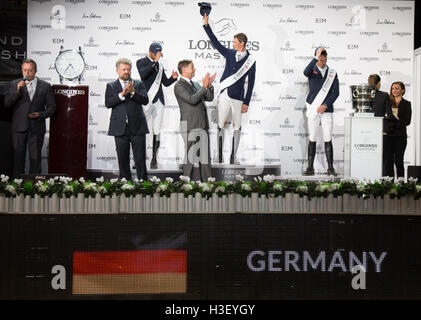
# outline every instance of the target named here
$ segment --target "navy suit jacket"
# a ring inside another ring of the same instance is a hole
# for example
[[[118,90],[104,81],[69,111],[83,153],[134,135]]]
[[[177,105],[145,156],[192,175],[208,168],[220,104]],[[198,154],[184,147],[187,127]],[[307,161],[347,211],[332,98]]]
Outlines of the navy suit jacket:
[[[5,97],[5,106],[13,109],[12,124],[11,130],[14,132],[24,132],[28,130],[32,132],[42,134],[46,132],[46,128],[45,119],[52,116],[56,110],[56,106],[52,88],[49,83],[38,78],[37,79],[37,87],[32,102],[30,99],[26,86],[21,87],[19,91],[17,89],[17,85],[22,79],[13,80],[9,85],[9,89]],[[33,112],[39,112],[40,114],[39,118],[33,119],[28,118],[28,114]]]
[[[149,101],[144,84],[140,81],[134,79],[134,87],[135,93],[132,97],[131,94],[127,94],[122,102],[119,96],[123,89],[118,79],[107,84],[105,96],[105,104],[107,108],[112,108],[110,119],[109,130],[108,135],[115,136],[121,136],[125,134],[126,122],[131,135],[147,134],[149,132],[145,116],[142,105],[146,105]]]
[[[152,85],[155,80],[158,73],[158,63],[151,61],[148,56],[138,60],[136,63],[139,74],[141,79],[144,83],[148,92]],[[174,83],[174,82],[178,80],[171,77],[169,79],[164,72],[163,72],[160,86],[156,95],[153,99],[152,103],[155,103],[159,99],[163,105],[165,102],[162,87],[162,83],[167,87]]]
[[[222,45],[218,40],[212,31],[209,25],[203,25],[204,29],[208,36],[212,44],[219,53],[224,56],[226,60],[225,67],[223,74],[220,80],[221,83],[225,79],[238,71],[245,62],[250,54],[248,51],[245,57],[243,57],[240,61],[236,62],[236,50],[227,48]],[[249,106],[252,95],[255,81],[256,63],[254,63],[252,67],[235,83],[228,88],[228,95],[230,98],[243,101],[243,105],[244,104]],[[244,88],[245,80],[248,75],[248,83],[247,92],[244,92]]]
[[[311,62],[307,66],[304,71],[304,75],[308,78],[309,82],[309,92],[307,97],[306,102],[310,104],[312,103],[322,87],[325,81],[329,71],[329,67],[327,67],[324,78],[316,65],[318,60],[314,57]],[[336,100],[339,95],[339,83],[337,73],[334,80],[334,81],[329,91],[322,104],[327,106],[326,112],[334,112],[333,104]]]

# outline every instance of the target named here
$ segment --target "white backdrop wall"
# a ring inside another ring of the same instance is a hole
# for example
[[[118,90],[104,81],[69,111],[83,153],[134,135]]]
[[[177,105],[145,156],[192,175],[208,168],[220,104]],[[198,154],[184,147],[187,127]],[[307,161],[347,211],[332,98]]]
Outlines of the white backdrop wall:
[[[407,88],[406,99],[412,99],[414,52],[413,44],[414,22],[414,1],[337,0],[333,1],[308,0],[304,1],[246,0],[213,1],[210,23],[218,38],[231,48],[234,33],[245,32],[250,40],[248,48],[257,60],[256,84],[248,113],[243,116],[241,141],[238,153],[241,163],[249,165],[280,165],[282,175],[299,175],[306,166],[308,136],[304,114],[305,99],[308,87],[303,71],[314,55],[315,47],[324,46],[328,52],[328,65],[337,71],[340,84],[340,95],[335,104],[333,136],[335,167],[343,174],[344,119],[352,110],[349,85],[366,83],[369,74],[378,73],[382,78],[382,90],[388,92],[393,81],[403,81]],[[164,56],[163,61],[168,77],[181,59],[193,59],[197,70],[195,80],[200,80],[206,72],[217,72],[217,79],[223,74],[224,58],[211,46],[203,29],[197,1],[89,0],[29,0],[28,5],[28,56],[38,62],[38,77],[57,85],[59,79],[53,65],[61,45],[66,49],[77,49],[81,46],[87,66],[82,83],[89,86],[88,170],[118,170],[113,137],[107,135],[110,111],[105,107],[104,98],[106,83],[116,79],[115,62],[119,57],[127,57],[133,61],[132,78],[140,79],[135,62],[146,55],[151,42],[156,41],[162,43]],[[160,168],[174,169],[183,162],[184,146],[179,131],[179,109],[171,87],[164,89],[166,103],[160,151],[158,157]],[[408,129],[409,135],[405,164],[413,164],[415,160],[414,131],[412,126]],[[323,142],[320,138],[315,168],[317,172],[326,172]],[[216,158],[216,123],[211,123],[211,157]],[[216,99],[207,105],[210,118],[215,119]],[[151,158],[151,140],[148,136],[148,158]],[[230,150],[230,139],[226,139],[225,151]]]

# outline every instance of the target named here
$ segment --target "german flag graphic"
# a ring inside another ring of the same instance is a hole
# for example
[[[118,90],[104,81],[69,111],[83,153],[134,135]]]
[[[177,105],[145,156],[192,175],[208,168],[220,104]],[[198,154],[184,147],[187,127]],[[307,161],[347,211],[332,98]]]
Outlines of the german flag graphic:
[[[170,293],[186,293],[187,283],[187,250],[180,248],[179,237],[163,239],[152,244],[145,244],[142,236],[132,238],[132,243],[136,244],[136,250],[118,251],[73,251],[73,276],[72,293],[76,295],[99,294],[147,294]]]

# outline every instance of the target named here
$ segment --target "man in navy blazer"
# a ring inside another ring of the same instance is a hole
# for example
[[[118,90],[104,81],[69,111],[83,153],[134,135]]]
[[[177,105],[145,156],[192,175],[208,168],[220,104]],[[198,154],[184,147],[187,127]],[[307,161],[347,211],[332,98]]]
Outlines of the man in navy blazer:
[[[178,73],[173,70],[170,78],[167,77],[163,69],[162,63],[158,62],[163,55],[162,46],[158,43],[154,42],[149,46],[149,55],[136,61],[136,65],[141,79],[144,83],[149,97],[149,102],[145,108],[146,117],[149,129],[153,135],[152,158],[150,164],[151,169],[157,169],[157,150],[159,149],[160,141],[159,135],[161,131],[165,102],[162,88],[162,84],[167,87],[173,84],[178,79]]]
[[[105,106],[112,109],[108,134],[114,136],[115,140],[119,169],[119,177],[128,180],[132,180],[130,165],[130,144],[131,144],[137,172],[137,179],[147,180],[146,157],[146,135],[149,131],[142,105],[146,105],[149,101],[145,86],[141,81],[131,80],[131,72],[132,64],[129,59],[122,58],[116,61],[116,71],[118,75],[118,79],[107,84],[105,95]]]
[[[333,149],[332,140],[333,114],[334,110],[333,105],[339,95],[339,83],[337,75],[335,71],[327,66],[327,53],[325,48],[318,48],[315,52],[315,56],[307,66],[304,71],[304,75],[309,79],[309,92],[306,101],[309,136],[308,153],[308,166],[303,175],[314,175],[313,163],[315,158],[316,150],[316,136],[320,122],[321,123],[326,157],[328,166],[327,175],[336,175],[333,165]]]
[[[37,65],[35,61],[31,59],[25,59],[22,64],[22,72],[23,78],[15,80],[10,83],[9,89],[5,97],[5,106],[12,109],[13,113],[12,120],[12,141],[14,152],[14,163],[13,174],[15,178],[21,174],[25,173],[25,164],[26,152],[27,146],[29,153],[29,174],[37,174],[41,173],[41,152],[46,131],[46,126],[45,119],[52,116],[55,112],[56,108],[55,100],[51,86],[48,82],[42,80],[36,77]]]
[[[235,158],[239,143],[241,132],[241,123],[242,113],[247,113],[252,95],[255,81],[256,64],[254,59],[246,49],[247,37],[245,34],[241,33],[234,35],[233,44],[234,49],[230,49],[223,46],[218,40],[212,31],[208,23],[208,16],[204,13],[203,20],[204,24],[203,27],[215,49],[226,59],[224,72],[220,80],[220,93],[218,105],[218,125],[219,129],[218,136],[219,162],[222,163],[223,130],[226,126],[227,120],[231,112],[234,132],[230,162],[232,164],[237,163]],[[248,77],[247,91],[245,89],[245,82]]]

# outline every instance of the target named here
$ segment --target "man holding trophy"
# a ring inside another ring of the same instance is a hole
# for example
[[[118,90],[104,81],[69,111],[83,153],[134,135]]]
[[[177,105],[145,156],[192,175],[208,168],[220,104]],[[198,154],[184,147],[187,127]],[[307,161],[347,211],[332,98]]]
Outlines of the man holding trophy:
[[[219,163],[223,162],[222,155],[224,130],[226,126],[229,115],[232,114],[232,123],[234,131],[230,161],[231,164],[238,163],[236,160],[236,154],[239,144],[241,132],[241,124],[242,114],[247,112],[252,95],[255,80],[256,66],[254,57],[246,50],[247,36],[243,33],[234,34],[233,45],[233,49],[224,47],[218,40],[214,34],[208,22],[211,5],[208,3],[198,3],[201,8],[200,12],[203,17],[203,27],[209,38],[212,44],[221,55],[226,58],[225,67],[220,81],[219,92],[220,90],[218,105],[218,141]],[[245,82],[248,78],[248,83]]]

